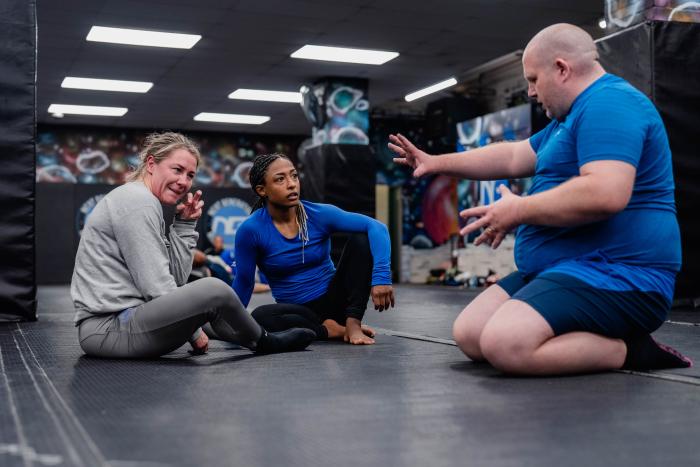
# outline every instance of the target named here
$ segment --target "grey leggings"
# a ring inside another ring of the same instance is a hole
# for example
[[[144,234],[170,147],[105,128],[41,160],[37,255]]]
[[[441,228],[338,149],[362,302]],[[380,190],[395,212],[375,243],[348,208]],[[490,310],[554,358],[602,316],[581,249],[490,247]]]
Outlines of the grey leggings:
[[[81,347],[86,354],[93,356],[115,358],[148,358],[163,355],[176,349],[188,341],[195,331],[206,323],[210,323],[219,338],[253,349],[261,336],[262,330],[245,309],[231,287],[221,280],[214,278],[205,278],[185,285],[165,295],[136,307],[118,313],[88,318],[79,324],[79,339]]]

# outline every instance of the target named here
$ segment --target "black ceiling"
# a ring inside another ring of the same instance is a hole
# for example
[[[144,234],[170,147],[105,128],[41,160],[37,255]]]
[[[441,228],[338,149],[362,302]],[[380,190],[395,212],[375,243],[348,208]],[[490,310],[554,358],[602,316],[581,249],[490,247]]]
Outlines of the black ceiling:
[[[324,76],[368,77],[371,106],[382,107],[403,99],[403,95],[452,76],[460,76],[473,67],[523,47],[529,38],[542,27],[557,22],[576,23],[598,37],[597,20],[603,16],[603,0],[399,0],[346,0],[341,1],[291,0],[38,0],[38,120],[43,123],[104,125],[126,127],[292,134],[310,134],[310,128],[298,105],[232,100],[226,96],[238,87],[293,91]],[[85,41],[92,25],[200,34],[204,37],[190,50],[126,46]],[[345,64],[293,59],[288,55],[306,43],[398,51],[401,56],[381,66]],[[59,86],[65,76],[150,81],[155,84],[147,94],[139,94],[63,89]],[[46,112],[51,103],[128,107],[128,113],[120,118],[66,116],[59,120]],[[199,112],[246,113],[271,116],[271,121],[259,126],[195,122],[192,117]]]

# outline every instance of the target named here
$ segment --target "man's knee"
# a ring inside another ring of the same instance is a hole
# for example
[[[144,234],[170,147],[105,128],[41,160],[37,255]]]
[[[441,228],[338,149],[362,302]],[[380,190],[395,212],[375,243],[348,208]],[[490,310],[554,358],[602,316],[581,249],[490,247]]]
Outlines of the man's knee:
[[[458,317],[453,324],[452,331],[453,338],[460,349],[468,357],[473,360],[483,360],[483,356],[480,350],[479,341],[481,330],[475,321],[471,319],[467,309],[465,309]]]
[[[485,326],[479,340],[479,346],[483,356],[492,366],[506,373],[519,373],[526,372],[534,350],[520,337],[518,332],[515,332],[504,323],[496,321]]]

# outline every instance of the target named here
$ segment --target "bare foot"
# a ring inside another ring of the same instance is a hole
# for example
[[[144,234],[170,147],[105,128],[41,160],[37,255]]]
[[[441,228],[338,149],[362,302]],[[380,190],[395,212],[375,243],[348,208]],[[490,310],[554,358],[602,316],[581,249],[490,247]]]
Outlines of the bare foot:
[[[346,327],[342,325],[331,319],[326,319],[322,324],[327,330],[329,339],[338,339],[345,338],[346,334]],[[363,334],[371,338],[374,338],[376,334],[375,330],[369,326],[365,325],[361,325],[361,330]]]
[[[365,329],[362,329],[360,321],[354,318],[347,318],[346,327],[344,338],[345,342],[355,345],[370,345],[375,343],[374,339],[365,333]],[[369,328],[370,331],[374,331]]]
[[[330,319],[325,319],[322,324],[327,330],[328,335],[328,339],[340,339],[345,336],[346,328],[338,323],[334,320]]]

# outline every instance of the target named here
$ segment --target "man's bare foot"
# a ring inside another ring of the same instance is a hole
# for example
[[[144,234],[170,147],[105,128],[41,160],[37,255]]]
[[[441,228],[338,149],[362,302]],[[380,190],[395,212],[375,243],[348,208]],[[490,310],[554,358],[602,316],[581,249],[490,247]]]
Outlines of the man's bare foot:
[[[373,338],[375,337],[376,333],[372,327],[365,325],[361,325],[362,332],[367,336]]]
[[[364,329],[362,329],[361,322],[354,318],[348,318],[346,322],[346,328],[344,338],[345,342],[355,345],[370,345],[375,343],[374,339],[366,334]],[[374,332],[370,327],[370,331]]]

